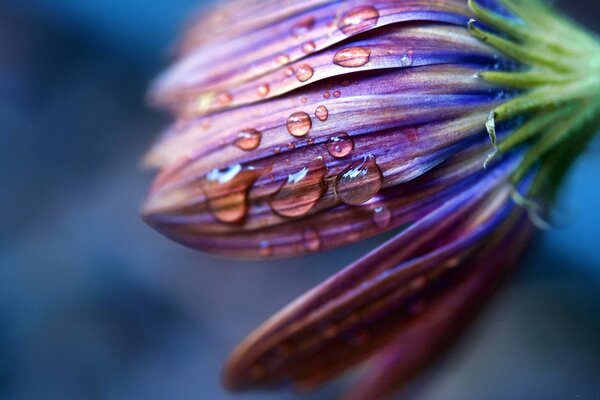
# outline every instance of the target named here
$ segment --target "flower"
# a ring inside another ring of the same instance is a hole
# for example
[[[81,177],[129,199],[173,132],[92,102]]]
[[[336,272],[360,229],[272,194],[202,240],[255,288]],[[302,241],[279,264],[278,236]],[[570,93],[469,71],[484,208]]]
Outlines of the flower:
[[[148,153],[147,163],[160,169],[142,211],[148,224],[186,246],[223,255],[249,258],[288,257],[346,245],[397,228],[405,228],[391,240],[302,296],[261,326],[235,350],[225,369],[224,380],[232,390],[291,384],[302,389],[318,386],[368,358],[372,366],[349,398],[381,398],[414,373],[455,335],[512,267],[533,234],[533,223],[541,224],[570,165],[597,131],[600,112],[600,48],[593,37],[537,0],[347,1],[233,1],[194,21],[177,49],[177,61],[156,83],[150,96],[154,103],[172,110],[177,120]]]

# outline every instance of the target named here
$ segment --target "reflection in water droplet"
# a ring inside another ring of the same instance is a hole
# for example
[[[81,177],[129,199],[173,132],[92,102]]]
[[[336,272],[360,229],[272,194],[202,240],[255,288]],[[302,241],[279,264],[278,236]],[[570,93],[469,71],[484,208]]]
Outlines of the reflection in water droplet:
[[[362,47],[351,47],[338,51],[335,55],[333,59],[334,64],[347,68],[352,68],[361,67],[368,63],[370,59],[371,51]]]
[[[315,42],[311,41],[307,41],[309,42],[305,42],[302,47],[303,52],[308,54],[313,52],[316,50],[316,46]]]
[[[341,158],[345,157],[353,151],[354,147],[354,143],[351,137],[346,133],[342,132],[334,135],[329,140],[327,144],[327,150],[333,157],[337,158]]]
[[[368,201],[378,193],[383,183],[383,176],[381,170],[377,164],[374,156],[370,155],[365,157],[360,161],[352,165],[344,172],[339,175],[336,181],[336,192],[339,198],[344,202],[351,205],[361,205]]]
[[[273,211],[279,215],[286,217],[296,217],[301,216],[309,212],[315,205],[327,189],[324,178],[328,171],[325,164],[321,158],[317,158],[308,165],[296,173],[289,175],[287,181],[275,195],[269,200],[269,204]]]
[[[234,143],[239,149],[246,151],[250,151],[256,149],[260,144],[262,137],[261,133],[254,129],[244,130],[239,132],[236,139]]]
[[[300,21],[292,27],[292,35],[297,38],[300,37],[304,36],[311,30],[312,30],[315,24],[315,18],[314,16],[310,16]]]
[[[267,96],[269,94],[270,88],[268,84],[266,83],[261,85],[257,88],[257,92],[258,96],[263,97]]]
[[[371,6],[359,6],[345,13],[338,23],[338,27],[345,35],[350,36],[363,32],[377,25],[380,15],[377,9]]]
[[[319,251],[322,245],[322,241],[319,235],[315,230],[311,228],[307,228],[304,233],[303,237],[305,249],[312,252]]]
[[[217,98],[217,101],[219,105],[226,105],[230,104],[233,100],[233,96],[229,93],[228,92],[224,92],[220,94],[219,94]]]
[[[376,226],[380,228],[386,228],[390,225],[392,218],[392,213],[387,207],[383,206],[379,206],[373,210],[373,220]]]
[[[315,112],[315,116],[322,122],[327,120],[329,115],[328,109],[324,106],[322,105],[318,107],[317,108]]]
[[[309,65],[305,64],[299,67],[298,67],[296,71],[295,72],[297,78],[300,82],[304,82],[308,80],[313,76],[314,72],[314,70]]]
[[[216,169],[207,174],[203,187],[204,192],[207,198],[209,208],[214,217],[218,220],[225,223],[237,223],[242,221],[246,216],[248,209],[248,191],[259,175],[258,171],[250,166],[245,168],[238,164],[224,169]]]
[[[312,126],[312,122],[310,117],[307,113],[303,112],[297,112],[289,116],[286,126],[289,133],[293,136],[298,137],[302,137],[308,134]]]
[[[412,50],[408,50],[407,53],[406,51],[400,61],[402,66],[405,67],[411,66],[413,63],[413,52]]]

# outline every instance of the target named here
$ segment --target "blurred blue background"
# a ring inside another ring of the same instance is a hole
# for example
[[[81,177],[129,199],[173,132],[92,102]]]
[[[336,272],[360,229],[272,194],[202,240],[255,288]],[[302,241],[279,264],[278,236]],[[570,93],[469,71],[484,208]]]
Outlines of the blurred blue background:
[[[151,177],[138,165],[143,153],[160,130],[168,124],[168,117],[148,109],[143,102],[146,86],[167,62],[167,51],[189,12],[203,5],[203,0],[2,0],[0,10],[0,399],[294,399],[290,393],[228,395],[220,386],[219,377],[222,361],[237,342],[278,308],[377,244],[377,240],[338,251],[288,261],[238,262],[217,259],[182,248],[157,235],[138,219],[138,206]],[[541,235],[520,270],[461,341],[436,366],[408,386],[398,398],[439,399],[600,399],[600,166],[600,143],[596,141],[571,178],[561,205],[566,227]],[[600,18],[600,6],[585,0],[560,2],[563,8],[595,29]],[[330,399],[339,391],[339,381],[306,399]]]

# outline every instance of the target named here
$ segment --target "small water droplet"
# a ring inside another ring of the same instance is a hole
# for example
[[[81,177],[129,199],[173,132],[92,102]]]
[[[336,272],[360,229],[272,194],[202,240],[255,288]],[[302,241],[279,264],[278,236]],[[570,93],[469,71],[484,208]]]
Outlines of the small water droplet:
[[[316,45],[314,41],[307,41],[309,42],[305,42],[302,47],[302,51],[307,54],[310,53],[314,52],[316,49]]]
[[[247,151],[254,150],[259,147],[262,137],[261,133],[254,129],[248,129],[239,132],[235,141],[235,145],[242,150]]]
[[[269,204],[273,211],[279,215],[291,218],[301,216],[309,212],[323,195],[327,188],[324,178],[328,171],[324,162],[321,158],[315,158],[310,164],[294,174],[290,174],[286,182],[277,193],[273,195],[269,201]]]
[[[217,220],[226,223],[237,223],[242,221],[246,216],[248,209],[248,191],[259,175],[258,171],[251,167],[244,168],[239,164],[223,169],[216,169],[207,174],[203,187],[208,203],[210,211]]]
[[[230,93],[226,92],[222,92],[224,93],[219,94],[217,98],[217,100],[218,104],[224,106],[229,104],[233,101],[233,97]]]
[[[269,93],[270,89],[269,85],[266,83],[264,83],[257,88],[257,92],[258,96],[262,97],[266,97]]]
[[[289,133],[293,136],[298,137],[302,137],[307,135],[312,127],[312,122],[310,117],[307,113],[303,112],[297,112],[289,116],[286,126]]]
[[[314,138],[310,138],[307,140],[307,144],[310,145],[314,144],[314,140],[315,142]]]
[[[323,122],[327,120],[329,115],[328,109],[324,106],[322,105],[316,108],[315,115],[319,120]]]
[[[300,82],[304,82],[309,80],[313,76],[314,72],[313,68],[306,64],[302,65],[303,66],[298,67],[296,71],[295,72],[297,78]]]
[[[320,250],[322,245],[322,241],[319,235],[315,230],[311,228],[307,228],[304,232],[303,238],[304,240],[304,245],[307,250],[313,252]]]
[[[344,80],[346,81],[343,81],[341,85],[343,86],[341,87],[347,87],[351,85],[351,82],[348,80]]]
[[[306,104],[308,101],[307,97],[302,97],[301,99],[301,103]]]
[[[368,63],[370,60],[371,51],[362,47],[351,47],[338,51],[334,56],[333,60],[334,64],[347,68],[352,68],[361,67]]]
[[[296,146],[295,145],[295,144],[290,142],[289,144],[288,142],[287,148],[290,150],[294,150]]]
[[[331,96],[332,95],[328,92],[324,92],[323,95],[323,96],[325,99],[329,99]]]
[[[292,35],[297,38],[300,37],[305,36],[308,32],[314,28],[315,22],[315,18],[314,16],[310,16],[300,21],[292,27]]]
[[[338,98],[341,96],[341,92],[338,90],[336,90],[335,92],[334,90],[333,97]]]
[[[289,63],[290,61],[290,57],[287,55],[278,55],[276,59],[277,64],[281,65],[285,65]]]
[[[336,182],[336,192],[339,198],[344,202],[351,205],[360,205],[365,203],[377,194],[381,188],[383,181],[383,176],[381,170],[377,164],[374,156],[370,155],[352,165],[344,172],[338,175]]]
[[[390,225],[392,218],[392,213],[387,207],[383,206],[378,206],[373,211],[373,220],[376,226],[380,228],[386,228]]]
[[[400,61],[400,62],[403,67],[407,67],[412,65],[413,63],[413,51],[411,50],[407,50],[409,51],[405,52]]]
[[[342,132],[334,135],[328,140],[327,147],[328,151],[333,157],[337,158],[341,158],[345,157],[353,151],[354,147],[354,143],[351,137],[346,133]]]
[[[377,25],[380,15],[377,9],[371,6],[359,6],[345,13],[338,23],[338,27],[345,35],[350,36],[363,32]]]
[[[287,77],[290,77],[295,75],[295,72],[293,68],[291,67],[287,67],[289,68],[286,68],[284,72]]]
[[[265,240],[264,240],[259,243],[259,252],[262,257],[268,257],[272,256],[273,252],[273,250],[269,242]]]

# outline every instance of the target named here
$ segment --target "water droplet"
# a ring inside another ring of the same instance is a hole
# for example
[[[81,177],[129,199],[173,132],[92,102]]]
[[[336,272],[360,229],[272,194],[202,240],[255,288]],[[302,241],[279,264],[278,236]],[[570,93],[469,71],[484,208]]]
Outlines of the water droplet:
[[[310,16],[300,21],[292,27],[292,35],[297,38],[300,37],[304,36],[311,30],[312,30],[315,24],[315,18],[314,16]]]
[[[328,171],[325,164],[321,158],[317,158],[311,162],[308,166],[293,174],[289,175],[287,181],[275,195],[269,200],[269,204],[273,211],[279,215],[292,218],[304,215],[310,211],[321,197],[327,188],[324,178]]]
[[[306,104],[308,101],[307,97],[302,97],[301,99],[301,103]]]
[[[361,67],[368,63],[370,59],[371,51],[362,47],[351,47],[338,51],[335,55],[333,59],[334,64],[347,68],[352,68]]]
[[[295,72],[297,78],[300,82],[304,82],[308,80],[313,76],[314,72],[313,68],[306,64],[303,65],[299,67],[298,67],[296,71]]]
[[[314,52],[316,49],[316,45],[314,41],[308,41],[303,44],[302,49],[303,52],[308,54]]]
[[[277,64],[281,65],[285,65],[289,63],[290,61],[290,57],[287,55],[278,55],[276,59]]]
[[[341,96],[341,92],[338,90],[336,90],[335,92],[334,90],[333,97],[338,98]]]
[[[285,72],[284,70],[286,76],[289,77],[293,76],[295,73],[294,69],[291,67],[289,67],[285,69]]]
[[[331,96],[332,95],[328,92],[324,92],[323,96],[325,99],[329,99]]]
[[[246,216],[248,209],[248,191],[259,175],[258,171],[251,167],[245,168],[238,164],[224,169],[216,169],[207,174],[203,187],[206,196],[208,201],[209,208],[214,217],[218,220],[225,223],[237,223],[242,221]]]
[[[409,51],[405,52],[400,61],[402,66],[405,67],[411,66],[413,63],[413,51],[411,50],[407,50]]]
[[[379,206],[373,210],[373,220],[376,226],[380,228],[386,228],[390,225],[392,218],[392,213],[387,207],[383,206]]]
[[[314,144],[315,141],[314,138],[310,138],[307,140],[307,144],[310,145]]]
[[[311,228],[307,228],[304,233],[303,237],[306,250],[313,252],[320,250],[322,245],[322,241],[319,235],[315,230]]]
[[[339,175],[336,181],[336,191],[339,198],[344,202],[351,205],[360,205],[365,203],[377,194],[381,187],[383,182],[383,176],[381,170],[377,164],[374,156],[370,155],[352,165],[344,172]]]
[[[218,104],[224,106],[229,104],[233,101],[233,97],[230,93],[226,92],[222,92],[224,93],[219,94],[217,98],[217,100]]]
[[[270,89],[269,85],[266,83],[261,85],[257,88],[257,92],[258,96],[262,97],[266,97],[269,93]]]
[[[289,144],[288,142],[287,148],[290,150],[294,150],[296,146],[295,145],[295,144],[290,142]]]
[[[338,133],[331,137],[328,142],[327,147],[328,151],[333,157],[337,158],[341,158],[345,157],[353,151],[354,147],[354,143],[351,137],[346,133]]]
[[[293,136],[298,137],[302,137],[307,135],[312,127],[312,122],[310,117],[307,113],[303,112],[297,112],[289,116],[286,126],[289,133]]]
[[[323,330],[322,335],[325,339],[332,339],[336,337],[339,333],[339,330],[337,326],[333,324],[332,324],[328,326]]]
[[[239,132],[235,141],[235,145],[242,150],[247,151],[255,150],[260,144],[262,137],[261,133],[254,129],[244,130]]]
[[[377,9],[371,6],[359,6],[345,13],[338,23],[338,27],[345,35],[350,36],[363,32],[377,25],[380,15]]]
[[[262,257],[268,257],[272,256],[273,252],[273,250],[269,242],[265,240],[264,240],[259,243],[259,252]]]
[[[316,108],[315,115],[319,120],[323,122],[327,120],[329,115],[328,109],[324,106],[322,105]]]

